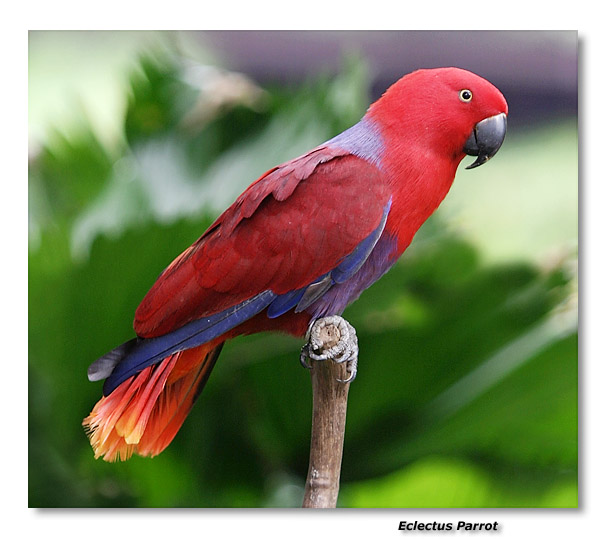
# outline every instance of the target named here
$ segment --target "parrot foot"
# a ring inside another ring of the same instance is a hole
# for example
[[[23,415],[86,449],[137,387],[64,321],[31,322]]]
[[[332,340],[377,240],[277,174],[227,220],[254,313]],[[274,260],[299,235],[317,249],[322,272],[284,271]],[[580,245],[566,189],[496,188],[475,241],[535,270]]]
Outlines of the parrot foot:
[[[311,365],[306,360],[311,359],[321,362],[329,358],[336,363],[348,362],[346,366],[348,377],[344,380],[339,379],[338,382],[348,383],[354,380],[357,374],[358,352],[358,341],[355,328],[341,316],[330,316],[315,320],[310,326],[306,334],[307,343],[302,347],[300,361],[305,368],[310,369]]]

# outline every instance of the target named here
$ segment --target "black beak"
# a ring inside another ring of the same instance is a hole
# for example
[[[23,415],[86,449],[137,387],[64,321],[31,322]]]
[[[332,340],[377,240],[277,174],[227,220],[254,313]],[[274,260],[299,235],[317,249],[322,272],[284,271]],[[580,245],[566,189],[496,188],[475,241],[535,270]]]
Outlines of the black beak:
[[[507,127],[507,119],[506,114],[502,113],[483,120],[476,124],[464,147],[465,153],[478,158],[470,165],[465,169],[471,169],[482,165],[495,155],[504,141]]]

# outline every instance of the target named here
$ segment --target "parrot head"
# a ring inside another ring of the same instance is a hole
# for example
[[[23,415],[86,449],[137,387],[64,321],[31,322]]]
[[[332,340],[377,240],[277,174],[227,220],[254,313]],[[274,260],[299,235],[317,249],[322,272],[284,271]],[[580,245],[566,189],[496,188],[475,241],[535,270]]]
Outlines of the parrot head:
[[[470,169],[480,166],[495,155],[504,141],[507,124],[508,105],[501,92],[492,84],[478,75],[459,68],[450,67],[418,70],[405,76],[391,86],[379,100],[372,105],[368,112],[371,117],[376,119],[386,128],[389,138],[397,143],[416,146],[428,157],[441,157],[452,160],[457,166],[466,155],[476,156],[476,160],[466,168]],[[415,140],[411,140],[411,133],[417,134]]]

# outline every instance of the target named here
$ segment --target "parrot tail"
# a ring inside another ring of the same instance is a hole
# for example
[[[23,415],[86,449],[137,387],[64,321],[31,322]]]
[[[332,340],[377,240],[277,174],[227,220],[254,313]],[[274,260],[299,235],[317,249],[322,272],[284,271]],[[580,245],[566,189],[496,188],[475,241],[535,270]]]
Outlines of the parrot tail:
[[[209,343],[198,347],[174,353],[158,363],[147,367],[121,384],[110,394],[101,398],[82,423],[95,453],[95,458],[103,457],[105,461],[126,460],[134,453],[144,456],[156,456],[166,448],[177,433],[204,386],[224,344],[213,345]]]

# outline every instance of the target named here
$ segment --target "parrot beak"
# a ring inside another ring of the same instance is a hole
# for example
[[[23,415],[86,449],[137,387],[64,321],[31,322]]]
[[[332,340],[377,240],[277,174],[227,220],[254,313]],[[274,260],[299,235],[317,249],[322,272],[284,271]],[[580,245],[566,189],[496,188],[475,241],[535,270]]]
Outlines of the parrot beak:
[[[504,141],[507,127],[507,118],[504,112],[500,114],[487,118],[477,123],[465,144],[464,149],[465,153],[472,156],[477,156],[477,159],[465,169],[471,169],[482,165],[495,155]]]

